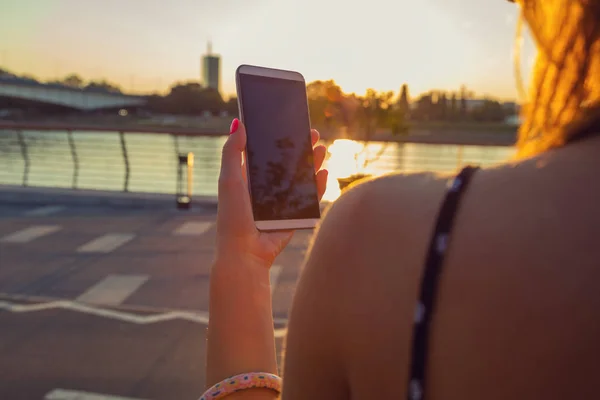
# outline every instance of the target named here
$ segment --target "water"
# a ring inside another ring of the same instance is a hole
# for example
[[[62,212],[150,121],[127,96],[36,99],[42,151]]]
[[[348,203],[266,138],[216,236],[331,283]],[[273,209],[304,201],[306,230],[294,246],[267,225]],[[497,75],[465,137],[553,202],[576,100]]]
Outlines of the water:
[[[193,194],[212,196],[217,194],[217,182],[222,148],[226,136],[208,136],[178,137],[165,134],[125,133],[122,138],[117,132],[73,132],[71,143],[65,131],[24,131],[21,137],[14,131],[0,129],[0,184],[22,185],[25,180],[28,186],[110,190],[123,191],[126,184],[126,166],[123,148],[126,152],[129,165],[128,190],[134,192],[173,193],[177,192],[178,161],[177,154],[194,152],[193,183]],[[514,149],[510,147],[380,143],[365,144],[347,140],[340,140],[333,143],[327,143],[329,151],[325,166],[330,172],[326,200],[333,200],[340,195],[337,179],[359,172],[377,175],[396,171],[409,172],[420,171],[453,172],[462,165],[472,163],[487,166],[499,163],[512,156]],[[24,160],[23,147],[30,162],[28,171]]]

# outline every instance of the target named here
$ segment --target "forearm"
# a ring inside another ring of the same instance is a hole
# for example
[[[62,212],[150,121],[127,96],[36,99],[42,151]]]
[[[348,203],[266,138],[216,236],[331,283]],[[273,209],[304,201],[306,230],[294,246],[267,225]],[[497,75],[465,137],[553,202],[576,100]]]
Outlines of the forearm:
[[[269,275],[269,268],[251,259],[230,258],[217,260],[213,266],[211,274],[207,357],[207,388],[230,376],[248,372],[265,372],[277,374],[277,370]]]

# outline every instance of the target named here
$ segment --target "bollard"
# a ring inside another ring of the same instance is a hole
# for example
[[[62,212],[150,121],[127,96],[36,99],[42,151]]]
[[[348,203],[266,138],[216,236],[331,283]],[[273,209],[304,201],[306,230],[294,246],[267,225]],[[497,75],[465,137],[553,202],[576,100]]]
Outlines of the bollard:
[[[193,153],[190,152],[186,154],[179,154],[178,159],[177,186],[176,195],[177,209],[182,210],[190,209],[192,196],[193,174],[194,157]],[[186,186],[184,190],[183,180],[184,170],[186,175]]]

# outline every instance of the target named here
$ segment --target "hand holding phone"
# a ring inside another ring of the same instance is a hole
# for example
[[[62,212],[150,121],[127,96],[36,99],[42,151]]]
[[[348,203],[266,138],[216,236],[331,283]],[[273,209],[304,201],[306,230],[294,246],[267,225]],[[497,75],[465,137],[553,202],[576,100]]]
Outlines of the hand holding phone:
[[[236,78],[240,116],[245,125],[247,137],[245,156],[250,197],[254,221],[259,230],[313,229],[320,218],[319,196],[315,174],[315,167],[312,148],[310,123],[305,80],[298,72],[244,65],[237,69]]]
[[[253,210],[250,199],[246,168],[242,161],[247,142],[246,126],[242,123],[234,120],[231,127],[233,132],[229,137],[223,149],[219,187],[217,225],[217,259],[226,258],[240,261],[239,257],[249,256],[254,260],[264,262],[266,266],[270,266],[275,258],[283,249],[292,237],[293,231],[289,230],[270,232],[262,232],[257,229],[253,214]],[[318,199],[322,197],[326,189],[327,175],[327,170],[320,170],[326,154],[326,149],[323,145],[316,146],[320,136],[316,130],[309,130],[309,140],[314,167],[312,171],[316,184]]]

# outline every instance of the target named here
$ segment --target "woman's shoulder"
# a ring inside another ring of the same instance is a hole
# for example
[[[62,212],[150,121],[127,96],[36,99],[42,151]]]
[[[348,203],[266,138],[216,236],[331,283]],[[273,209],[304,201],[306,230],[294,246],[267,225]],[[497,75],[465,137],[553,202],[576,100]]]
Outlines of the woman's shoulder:
[[[393,236],[399,241],[404,233],[413,235],[418,230],[433,223],[448,186],[454,175],[429,173],[396,173],[362,180],[349,187],[326,211],[318,236],[323,237],[335,236],[338,241],[353,247],[357,245],[369,247],[380,245],[382,236]]]
[[[414,294],[437,215],[448,186],[454,176],[429,173],[393,174],[362,181],[351,186],[328,209],[313,241],[307,265],[307,271],[313,270],[318,279],[332,278],[332,290],[336,292],[336,297],[365,305],[377,303],[378,294],[370,291],[387,286],[385,282],[398,281],[403,293],[409,297]],[[369,302],[362,302],[361,299],[369,298]],[[347,305],[353,308],[358,305]]]

